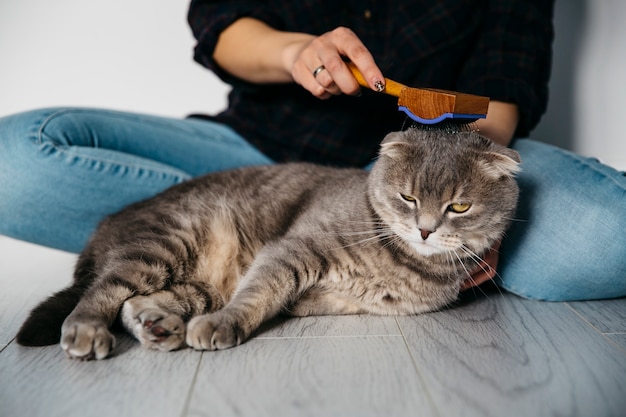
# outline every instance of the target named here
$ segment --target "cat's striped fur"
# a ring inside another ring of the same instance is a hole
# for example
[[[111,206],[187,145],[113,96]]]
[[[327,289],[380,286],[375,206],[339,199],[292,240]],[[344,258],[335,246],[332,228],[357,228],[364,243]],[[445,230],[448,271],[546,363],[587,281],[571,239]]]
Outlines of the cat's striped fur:
[[[417,313],[438,309],[456,299],[461,283],[476,266],[480,255],[502,237],[515,210],[519,190],[513,177],[518,168],[519,155],[474,133],[451,133],[412,129],[387,135],[371,173],[356,169],[337,169],[305,164],[290,164],[247,168],[212,174],[180,184],[149,200],[139,202],[104,220],[79,258],[72,286],[40,304],[32,313],[18,334],[18,342],[29,346],[59,342],[70,358],[101,359],[110,354],[115,341],[109,330],[117,319],[147,347],[169,351],[184,346],[211,350],[232,347],[246,340],[262,322],[282,312],[297,315],[372,313],[392,315]]]

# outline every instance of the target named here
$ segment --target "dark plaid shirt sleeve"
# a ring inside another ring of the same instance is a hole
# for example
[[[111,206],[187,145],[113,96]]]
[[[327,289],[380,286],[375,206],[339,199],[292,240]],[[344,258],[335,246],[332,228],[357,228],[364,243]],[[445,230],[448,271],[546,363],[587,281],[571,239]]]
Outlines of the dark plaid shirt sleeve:
[[[192,0],[189,11],[188,20],[194,36],[198,40],[194,52],[194,59],[201,64],[212,71],[221,79],[229,84],[247,84],[223,70],[214,60],[212,56],[221,32],[238,19],[244,17],[250,17],[258,19],[277,29],[282,29],[281,17],[272,11],[272,8],[262,1],[230,1]]]

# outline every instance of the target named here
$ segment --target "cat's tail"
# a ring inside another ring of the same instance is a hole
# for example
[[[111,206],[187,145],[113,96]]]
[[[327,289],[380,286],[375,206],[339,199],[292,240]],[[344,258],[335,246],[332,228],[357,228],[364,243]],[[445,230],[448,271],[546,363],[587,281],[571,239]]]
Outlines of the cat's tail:
[[[61,335],[61,327],[64,320],[72,311],[77,304],[84,290],[78,287],[73,285],[53,295],[34,308],[27,319],[23,324],[17,334],[16,339],[19,344],[25,346],[43,346],[59,343]]]
[[[93,280],[93,265],[88,261],[83,258],[79,260],[75,273],[74,283],[70,286],[54,294],[34,308],[26,320],[22,325],[16,336],[16,340],[20,345],[27,346],[43,346],[56,344],[60,342],[62,325],[66,317],[71,313],[78,303],[82,296]]]

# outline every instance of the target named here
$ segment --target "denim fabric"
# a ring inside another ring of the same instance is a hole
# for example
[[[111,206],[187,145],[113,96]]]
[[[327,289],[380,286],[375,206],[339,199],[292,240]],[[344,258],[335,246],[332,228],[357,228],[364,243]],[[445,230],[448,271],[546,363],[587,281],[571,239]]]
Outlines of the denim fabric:
[[[242,166],[274,163],[227,126],[208,121],[191,119],[182,120],[102,110],[61,108],[39,110],[0,118],[0,233],[20,239],[79,253],[101,218],[131,203],[151,196],[174,184],[204,173]],[[502,245],[497,281],[500,286],[523,297],[547,300],[577,300],[626,296],[626,178],[624,174],[596,161],[533,140],[517,140],[513,146],[523,157],[522,170],[518,178],[521,189],[521,198],[516,219]]]
[[[252,147],[236,133],[224,125],[192,119],[180,120],[103,110],[58,108],[39,110],[0,118],[0,233],[24,240],[73,252],[80,252],[99,221],[105,216],[119,210],[130,203],[147,198],[175,184],[204,173],[242,166],[273,163],[271,160]]]
[[[594,299],[626,296],[626,175],[591,158],[586,158],[555,147],[531,140],[517,140],[513,146],[522,156],[522,170],[518,177],[521,193],[516,220],[508,232],[502,246],[497,282],[509,291],[528,298],[559,301]]]

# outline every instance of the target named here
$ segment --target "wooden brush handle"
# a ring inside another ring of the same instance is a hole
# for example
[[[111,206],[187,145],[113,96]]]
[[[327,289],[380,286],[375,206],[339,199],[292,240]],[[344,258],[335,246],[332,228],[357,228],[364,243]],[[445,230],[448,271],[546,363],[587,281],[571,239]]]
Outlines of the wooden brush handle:
[[[486,116],[489,103],[489,98],[485,97],[445,90],[425,88],[411,88],[392,80],[385,78],[385,89],[381,92],[391,96],[398,97],[398,106],[407,110],[414,116],[418,117],[422,120],[433,120],[440,117],[445,114],[468,115],[476,115],[477,118]],[[363,76],[353,63],[347,62],[346,64],[351,71],[358,83],[363,87],[370,88]]]
[[[385,89],[381,92],[395,97],[400,97],[400,93],[406,86],[391,79],[385,78]],[[360,86],[365,87],[371,89],[371,88],[360,72],[354,64],[348,61],[346,64],[350,70]]]

